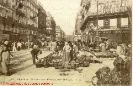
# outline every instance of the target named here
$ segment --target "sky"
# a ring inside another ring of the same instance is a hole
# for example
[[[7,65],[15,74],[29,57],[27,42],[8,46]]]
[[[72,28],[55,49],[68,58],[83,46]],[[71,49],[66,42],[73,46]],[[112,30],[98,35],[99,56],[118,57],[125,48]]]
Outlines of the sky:
[[[73,32],[75,28],[76,17],[78,12],[80,8],[80,4],[81,0],[38,0],[40,3],[41,1],[41,3],[46,11],[51,12],[49,13],[53,16],[55,20],[57,25],[59,25],[66,34],[67,35],[71,35]]]

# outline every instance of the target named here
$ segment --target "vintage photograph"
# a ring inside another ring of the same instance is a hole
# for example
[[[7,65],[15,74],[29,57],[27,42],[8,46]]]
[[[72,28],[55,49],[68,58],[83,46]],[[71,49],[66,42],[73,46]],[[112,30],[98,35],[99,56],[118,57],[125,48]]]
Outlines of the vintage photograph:
[[[0,0],[0,86],[132,86],[132,0]]]

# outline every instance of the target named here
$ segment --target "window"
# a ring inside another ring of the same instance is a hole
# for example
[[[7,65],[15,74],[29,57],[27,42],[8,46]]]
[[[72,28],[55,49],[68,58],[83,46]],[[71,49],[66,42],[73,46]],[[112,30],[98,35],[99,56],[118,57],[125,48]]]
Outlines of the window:
[[[98,26],[103,27],[104,23],[103,20],[98,20]]]
[[[124,27],[128,27],[128,18],[121,18],[121,26]]]
[[[110,26],[112,27],[116,27],[117,25],[117,19],[116,18],[114,19],[110,19]]]

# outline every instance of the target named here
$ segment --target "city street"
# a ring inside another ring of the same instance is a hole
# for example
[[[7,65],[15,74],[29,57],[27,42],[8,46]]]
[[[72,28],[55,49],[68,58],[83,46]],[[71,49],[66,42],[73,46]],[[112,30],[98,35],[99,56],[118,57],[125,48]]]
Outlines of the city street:
[[[132,66],[131,68],[132,60],[132,36],[132,7],[131,0],[68,0],[0,0],[0,86],[64,86],[131,86],[131,74]]]
[[[14,64],[14,68],[13,65],[11,71],[14,73],[10,76],[5,76],[1,75],[0,78],[0,82],[4,82],[5,81],[11,83],[9,82],[21,83],[21,84],[25,82],[32,83],[50,83],[50,86],[62,86],[62,84],[65,84],[63,86],[89,86],[91,84],[91,80],[94,75],[95,77],[95,72],[100,68],[104,66],[110,66],[108,67],[113,68],[113,61],[114,59],[99,59],[104,63],[98,64],[100,63],[91,63],[89,67],[80,67],[76,69],[66,70],[66,71],[63,69],[55,69],[54,67],[44,68],[45,67],[40,68],[36,68],[36,66],[32,64],[32,61],[31,56],[29,50],[25,51],[23,51],[23,55],[19,54],[19,56],[12,61],[12,64]],[[44,50],[40,56],[39,54],[39,58],[42,58],[50,54],[52,52]],[[21,52],[17,52],[19,53],[15,53],[14,55],[16,55]],[[66,82],[67,85],[65,85]]]

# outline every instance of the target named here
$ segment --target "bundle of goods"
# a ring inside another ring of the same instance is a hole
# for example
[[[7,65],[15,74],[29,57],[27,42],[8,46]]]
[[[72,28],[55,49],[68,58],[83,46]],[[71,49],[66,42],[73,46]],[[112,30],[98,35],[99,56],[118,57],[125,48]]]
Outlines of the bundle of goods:
[[[94,55],[89,52],[83,51],[81,51],[77,54],[79,55],[75,55],[72,60],[68,63],[68,68],[70,69],[74,69],[78,67],[87,67],[91,64],[89,63],[101,63]],[[36,65],[38,67],[43,67],[41,66],[48,67],[55,67],[57,69],[63,68],[63,64],[64,64],[62,60],[63,58],[63,52],[56,52],[49,54],[49,55],[43,58],[39,59]]]
[[[130,83],[131,79],[131,72],[130,74],[131,70],[130,69],[131,65],[131,61],[127,59],[128,60],[124,60],[120,57],[119,57],[115,59],[114,62],[114,67],[112,71],[109,67],[104,67],[99,69],[96,73],[96,76],[98,80],[97,81],[97,85],[99,86],[103,85],[114,86],[119,85],[128,86],[132,83]]]
[[[110,68],[108,67],[102,67],[104,68],[100,68],[96,73],[96,77],[98,78],[97,84],[99,85],[104,84],[105,85],[109,84],[110,74]]]
[[[84,67],[88,67],[90,64],[90,60],[94,57],[91,57],[91,53],[90,53],[86,51],[80,51],[78,55],[76,57],[76,62],[79,63],[79,66]]]
[[[42,59],[45,61],[43,63],[44,67],[48,67],[52,66],[52,60],[54,57],[53,58],[53,53],[50,54]]]
[[[52,61],[53,65],[53,67],[57,68],[55,69],[60,69],[62,66],[62,62],[63,52],[59,51],[58,53],[53,54],[53,58],[54,57]]]
[[[84,67],[88,67],[90,63],[90,60],[86,58],[88,57],[85,55],[80,55],[82,56],[78,56],[76,59],[76,63],[79,63],[79,66]]]
[[[52,53],[51,53],[47,56],[43,58],[41,58],[37,61],[36,66],[37,67],[43,67],[41,66],[48,67],[57,67],[60,63],[61,65],[62,59],[62,54],[60,54],[56,52]]]
[[[86,59],[85,60],[90,62],[91,63],[100,63],[102,62],[98,60],[97,57],[93,51],[80,51],[77,56],[77,57],[82,59],[82,57]]]
[[[69,68],[72,69],[77,69],[75,68],[79,67],[79,63],[73,60],[73,62],[72,60],[69,64]]]
[[[57,53],[52,53],[49,55],[45,58],[44,58],[46,63],[45,66],[51,66],[54,67],[52,66],[57,67],[60,62],[61,64],[61,61],[62,57]]]
[[[36,68],[37,68],[43,67],[44,60],[42,58],[40,59],[36,62]]]
[[[96,52],[95,55],[97,58],[112,58],[117,57],[117,55],[111,52],[107,51],[108,52]]]
[[[115,84],[121,84],[127,86],[128,86],[132,83],[130,83],[131,79],[131,60],[127,57],[124,59],[120,57],[119,57],[117,58],[116,58],[113,64],[114,64],[114,68],[111,75],[112,75],[112,79],[113,77],[114,76],[119,74],[119,81],[121,82]],[[113,83],[117,82],[116,81],[115,79]]]

